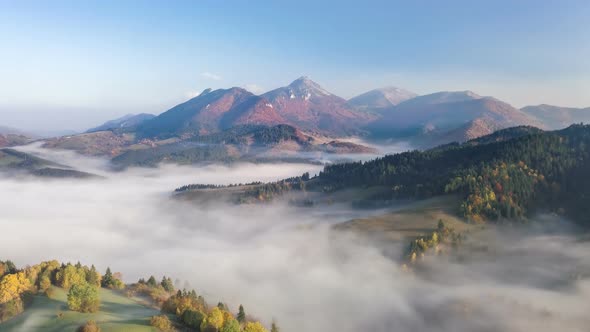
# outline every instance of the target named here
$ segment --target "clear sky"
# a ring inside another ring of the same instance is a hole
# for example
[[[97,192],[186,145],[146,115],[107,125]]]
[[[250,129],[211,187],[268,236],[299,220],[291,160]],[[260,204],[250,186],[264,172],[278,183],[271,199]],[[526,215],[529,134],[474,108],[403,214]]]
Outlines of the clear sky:
[[[0,0],[0,124],[35,130],[84,129],[108,119],[130,113],[144,112],[159,113],[208,87],[214,88],[240,86],[259,92],[285,85],[305,74],[334,93],[346,98],[381,86],[398,86],[422,94],[445,90],[472,90],[483,95],[491,95],[517,106],[545,103],[578,107],[590,107],[590,1],[547,0],[445,1],[277,1],[10,1]]]

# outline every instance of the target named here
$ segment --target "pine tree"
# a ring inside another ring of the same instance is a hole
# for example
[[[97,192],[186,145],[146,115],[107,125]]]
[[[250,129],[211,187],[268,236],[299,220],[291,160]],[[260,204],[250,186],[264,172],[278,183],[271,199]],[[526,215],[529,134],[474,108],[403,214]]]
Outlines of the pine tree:
[[[92,265],[90,270],[87,272],[86,279],[88,283],[94,286],[101,286],[101,279],[100,275],[96,269],[94,265]]]
[[[147,284],[149,287],[156,287],[157,285],[157,283],[155,278],[153,275],[148,279]]]
[[[439,232],[440,232],[444,231],[445,227],[445,225],[442,219],[439,219],[438,223],[438,227],[437,227]]]
[[[243,305],[240,304],[238,314],[237,313],[237,318],[238,322],[243,323],[247,322],[246,321],[246,316],[245,311]]]
[[[167,291],[169,292],[173,292],[174,290],[174,286],[172,281],[171,278],[168,278],[164,276],[161,282],[161,286]]]
[[[228,309],[227,304],[226,306],[223,302],[219,302],[218,305],[217,305],[219,309],[224,311],[228,311]]]
[[[102,287],[108,287],[112,285],[113,283],[113,276],[110,267],[107,267],[105,274],[102,279],[101,283]]]

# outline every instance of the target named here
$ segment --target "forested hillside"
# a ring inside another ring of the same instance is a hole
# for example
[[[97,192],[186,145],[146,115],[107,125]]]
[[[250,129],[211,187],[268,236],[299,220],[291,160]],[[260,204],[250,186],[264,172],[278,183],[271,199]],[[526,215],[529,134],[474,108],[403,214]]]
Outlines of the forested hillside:
[[[560,131],[548,132],[531,132],[515,138],[496,141],[484,138],[479,140],[480,144],[469,143],[451,145],[422,152],[414,151],[391,155],[366,162],[348,163],[327,166],[313,181],[314,186],[328,192],[351,187],[388,186],[391,190],[379,198],[423,198],[450,193],[461,193],[465,198],[461,211],[467,217],[475,220],[520,217],[525,215],[529,210],[539,206],[565,213],[574,217],[581,217],[588,209],[590,185],[590,125],[574,125]],[[511,137],[504,132],[504,136]]]
[[[150,324],[158,330],[167,332],[179,330],[201,331],[252,332],[263,332],[268,331],[261,323],[247,315],[241,304],[234,315],[226,304],[220,302],[216,305],[211,305],[192,289],[182,288],[169,277],[164,276],[159,282],[153,275],[146,279],[140,279],[137,283],[125,284],[120,273],[113,273],[109,267],[103,276],[94,266],[87,267],[81,264],[64,264],[53,260],[19,269],[10,261],[0,261],[0,331],[7,325],[2,324],[27,310],[35,302],[59,298],[58,293],[67,292],[67,308],[54,307],[55,319],[48,321],[48,325],[38,327],[47,330],[59,330],[61,326],[70,326],[72,317],[61,310],[87,314],[100,313],[103,309],[101,294],[106,294],[123,299],[128,306],[136,301],[134,308],[136,315],[132,320],[134,328],[141,327],[143,322],[148,329]],[[78,322],[79,327],[76,331],[99,331],[102,323],[109,324],[110,330],[125,331],[131,328],[131,323],[112,321],[91,320]],[[144,318],[138,314],[152,311],[140,309],[142,305],[149,308],[158,307],[162,314]],[[79,314],[78,320],[92,316]],[[272,331],[279,331],[273,322]],[[111,290],[111,293],[104,293],[105,289]],[[15,330],[19,330],[19,326],[14,326]]]
[[[269,201],[290,191],[321,192],[330,194],[345,190],[375,188],[369,196],[355,197],[361,206],[383,205],[398,199],[421,199],[449,194],[461,196],[462,200],[456,210],[462,216],[474,222],[488,220],[523,219],[536,211],[555,212],[585,222],[584,218],[590,210],[590,125],[573,125],[560,131],[547,132],[531,127],[516,127],[502,130],[489,135],[460,144],[456,143],[444,145],[427,151],[412,151],[386,156],[369,161],[344,163],[328,165],[317,176],[310,178],[308,174],[271,183],[249,184],[236,202]],[[176,191],[200,190],[200,185],[187,185]],[[306,195],[305,204],[312,205],[311,196]]]

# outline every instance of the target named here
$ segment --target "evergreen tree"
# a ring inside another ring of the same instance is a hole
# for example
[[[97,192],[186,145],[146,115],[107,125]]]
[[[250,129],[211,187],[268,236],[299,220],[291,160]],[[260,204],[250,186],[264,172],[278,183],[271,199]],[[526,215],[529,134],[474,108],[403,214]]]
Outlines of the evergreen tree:
[[[153,275],[148,279],[147,284],[149,287],[153,287],[152,288],[157,286],[157,282],[154,276]]]
[[[229,311],[227,305],[226,306],[223,302],[219,302],[217,306],[218,306],[219,309],[225,311]]]
[[[109,287],[113,284],[113,275],[111,271],[110,267],[107,267],[106,271],[102,279],[101,283],[102,287],[108,288]]]
[[[161,286],[167,291],[170,292],[174,292],[174,286],[172,281],[171,278],[168,278],[164,276],[161,282]]]
[[[246,316],[245,311],[243,305],[240,304],[239,309],[237,316],[237,319],[239,323],[245,323],[246,321]]]
[[[437,230],[440,232],[444,231],[445,227],[445,225],[442,219],[439,219],[438,223]]]
[[[94,265],[92,265],[90,270],[87,273],[86,279],[89,284],[97,287],[101,286],[101,277]]]

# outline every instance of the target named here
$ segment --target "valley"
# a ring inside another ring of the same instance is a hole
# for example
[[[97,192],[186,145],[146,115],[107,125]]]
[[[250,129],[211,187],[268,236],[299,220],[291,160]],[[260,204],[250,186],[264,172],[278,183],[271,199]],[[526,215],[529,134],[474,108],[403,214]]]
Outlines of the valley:
[[[590,326],[590,69],[589,2],[579,1],[315,1],[107,1],[30,0],[0,2],[0,332],[550,332],[583,332]]]
[[[266,326],[288,330],[356,332],[365,328],[383,332],[401,324],[420,330],[477,330],[481,321],[494,330],[517,330],[521,325],[536,329],[560,325],[568,332],[585,323],[585,315],[571,309],[586,299],[586,294],[566,291],[584,286],[590,265],[583,254],[587,249],[587,230],[590,129],[587,125],[575,124],[553,131],[542,122],[556,120],[532,114],[538,110],[519,110],[496,99],[469,92],[448,92],[419,96],[398,88],[376,90],[346,102],[304,76],[285,87],[257,96],[239,88],[210,90],[159,115],[127,115],[81,133],[59,137],[13,140],[0,151],[0,184],[8,194],[0,202],[3,226],[11,235],[0,246],[20,268],[6,262],[0,274],[0,330],[19,331],[24,329],[55,331],[99,328],[103,331],[222,331],[264,332]],[[100,299],[90,312],[78,312],[67,297],[81,290]],[[358,305],[376,314],[334,321]],[[497,325],[508,312],[489,309],[490,302],[519,314],[518,319]],[[560,274],[549,273],[537,262],[549,259]],[[96,272],[116,265],[116,277]],[[43,251],[36,253],[27,249],[33,241]],[[551,305],[557,296],[566,304],[562,308]],[[409,316],[399,310],[400,303],[414,313]],[[64,283],[65,272],[79,276]],[[239,313],[244,305],[252,316]],[[574,117],[564,117],[559,127]],[[21,282],[14,292],[12,282]]]

